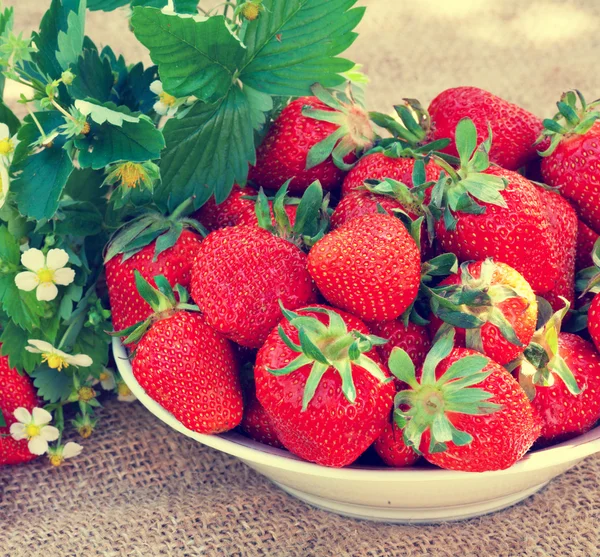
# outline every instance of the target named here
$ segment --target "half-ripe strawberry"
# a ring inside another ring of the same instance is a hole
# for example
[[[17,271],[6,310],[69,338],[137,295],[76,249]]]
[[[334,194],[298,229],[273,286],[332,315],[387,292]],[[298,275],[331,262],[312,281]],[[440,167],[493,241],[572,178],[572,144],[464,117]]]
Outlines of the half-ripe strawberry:
[[[404,442],[403,432],[392,419],[386,426],[382,433],[376,440],[373,446],[375,450],[385,464],[389,466],[398,468],[410,466],[418,461],[421,456],[415,450]]]
[[[259,401],[272,420],[278,437],[287,449],[305,459],[325,466],[340,467],[351,464],[377,439],[387,424],[392,406],[395,389],[386,367],[382,364],[374,347],[385,340],[371,336],[365,324],[350,314],[324,306],[317,306],[296,312],[284,311],[285,318],[269,335],[265,343],[258,353],[255,370],[256,392]]]
[[[600,103],[595,102],[588,105],[579,91],[569,91],[563,95],[558,104],[559,111],[552,120],[548,119],[544,121],[545,128],[539,140],[551,138],[550,147],[541,153],[543,158],[541,168],[544,180],[547,184],[560,189],[561,193],[573,204],[581,220],[597,233],[600,233],[600,121],[600,113],[596,109]]]
[[[575,263],[577,247],[578,221],[576,212],[566,199],[556,192],[539,187],[537,189],[542,203],[546,210],[550,224],[555,246],[555,251],[552,264],[559,270],[558,276],[552,289],[543,295],[556,312],[564,307],[564,301],[560,298],[566,298],[572,306],[575,298]]]
[[[479,143],[488,135],[488,128],[492,132],[494,140],[490,153],[490,160],[509,170],[516,170],[536,157],[535,141],[543,128],[542,121],[530,112],[495,95],[479,88],[464,86],[445,90],[432,101],[429,107],[431,122],[430,141],[448,137],[452,140],[449,146],[441,150],[453,156],[458,156],[457,142],[455,136],[456,125],[463,119],[468,117],[475,123]]]
[[[429,353],[424,363],[420,381],[416,379],[415,369],[408,355],[397,347],[393,352],[389,364],[391,370],[398,379],[408,384],[409,388],[398,393],[395,400],[395,419],[398,426],[403,429],[406,444],[419,450],[428,461],[446,469],[476,472],[506,469],[519,460],[530,448],[540,434],[540,423],[532,408],[526,395],[512,375],[497,363],[473,350],[453,347],[453,332],[451,328],[448,333],[440,337]]]
[[[595,242],[597,241],[600,236],[579,219],[577,230],[576,266],[576,271],[580,271],[593,265],[592,254]]]
[[[355,152],[371,148],[375,137],[367,111],[349,96],[335,96],[320,86],[314,86],[313,91],[315,96],[296,99],[283,109],[257,150],[257,163],[250,170],[249,179],[255,184],[266,189],[279,189],[288,179],[290,192],[301,193],[315,180],[319,180],[324,189],[331,190],[340,185],[351,164],[356,160]]]
[[[541,330],[537,332],[525,353],[526,358],[517,370],[519,382],[527,393],[542,422],[542,429],[540,443],[543,445],[564,440],[584,433],[593,427],[600,417],[600,356],[591,343],[574,334],[560,332],[561,322],[570,307],[567,303],[562,310],[554,314]]]
[[[28,450],[28,440],[14,440],[10,434],[10,426],[17,421],[13,412],[18,408],[24,408],[30,412],[36,407],[40,405],[31,379],[25,375],[20,375],[18,371],[10,367],[7,356],[0,356],[0,424],[3,420],[4,424],[0,429],[0,466],[8,464],[22,464],[38,457]]]
[[[135,378],[148,395],[168,411],[186,427],[199,433],[212,434],[231,430],[241,423],[243,408],[243,401],[237,361],[231,343],[209,326],[196,307],[187,303],[187,292],[177,285],[179,304],[165,276],[153,277],[160,290],[155,290],[136,270],[135,281],[141,295],[154,312],[146,321],[116,334],[127,334],[126,343],[136,343],[136,349],[133,355],[132,368]]]
[[[313,283],[307,268],[307,256],[298,246],[309,236],[320,233],[319,216],[323,195],[317,181],[307,189],[298,207],[298,217],[292,228],[283,206],[286,188],[280,189],[274,203],[277,226],[272,225],[266,197],[260,192],[257,213],[261,226],[243,225],[218,230],[209,234],[198,250],[192,272],[191,287],[192,297],[204,313],[207,323],[228,338],[244,346],[257,349],[263,344],[268,334],[281,318],[279,302],[292,309],[307,305],[313,298]]]
[[[488,154],[492,144],[490,138],[477,148],[477,133],[471,120],[466,119],[459,122],[456,133],[461,162],[459,170],[455,170],[441,160],[437,161],[448,171],[449,179],[440,187],[436,184],[432,190],[430,209],[436,218],[436,235],[445,251],[454,253],[460,261],[481,260],[491,257],[496,261],[506,263],[523,275],[538,295],[547,292],[555,285],[559,270],[555,267],[553,259],[555,246],[548,216],[535,186],[521,175],[499,167],[489,167]]]
[[[147,213],[127,224],[114,235],[106,248],[105,263],[106,278],[114,328],[121,331],[151,316],[152,310],[143,300],[136,289],[134,271],[138,270],[146,280],[152,282],[154,276],[164,275],[172,286],[179,284],[185,288],[189,286],[192,265],[196,252],[202,241],[202,228],[195,220],[188,218],[180,218],[178,211],[187,209],[187,203],[169,217],[153,213]]]
[[[479,351],[503,366],[518,358],[529,343],[536,329],[538,306],[534,292],[522,275],[507,265],[488,260],[462,264],[457,274],[450,275],[437,286],[429,290],[432,312],[430,324],[432,335],[436,334],[444,322],[456,327],[455,344]]]
[[[319,290],[330,303],[369,321],[385,321],[397,318],[412,304],[417,295],[420,282],[420,253],[415,241],[399,219],[388,214],[368,214],[350,221],[325,236],[314,245],[308,256],[308,268]]]

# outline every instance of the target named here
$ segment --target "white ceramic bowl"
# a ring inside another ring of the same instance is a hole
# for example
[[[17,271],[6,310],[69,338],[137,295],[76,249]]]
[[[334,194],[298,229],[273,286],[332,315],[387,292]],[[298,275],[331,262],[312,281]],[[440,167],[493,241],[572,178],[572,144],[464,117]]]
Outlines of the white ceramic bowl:
[[[600,451],[600,426],[584,435],[552,447],[530,453],[508,470],[480,473],[457,472],[431,468],[409,468],[399,469],[353,466],[341,469],[328,468],[304,461],[287,452],[258,443],[236,433],[209,436],[196,433],[186,428],[171,414],[150,398],[135,380],[126,351],[118,339],[113,339],[113,350],[119,371],[128,387],[148,410],[175,430],[208,446],[234,456],[268,478],[285,491],[312,505],[337,513],[357,518],[387,522],[422,523],[464,519],[504,509],[526,498],[541,489],[552,479],[574,466],[586,457]]]

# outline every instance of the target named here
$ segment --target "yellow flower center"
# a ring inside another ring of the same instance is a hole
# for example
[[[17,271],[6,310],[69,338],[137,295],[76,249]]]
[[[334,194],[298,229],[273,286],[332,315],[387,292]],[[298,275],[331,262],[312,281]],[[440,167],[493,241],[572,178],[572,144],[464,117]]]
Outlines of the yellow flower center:
[[[53,282],[54,275],[54,271],[46,268],[45,268],[38,270],[37,275],[41,283],[44,283]]]
[[[242,10],[242,14],[247,20],[252,21],[256,20],[259,15],[261,10],[259,5],[249,2],[244,5]]]
[[[46,362],[50,368],[54,369],[58,369],[59,372],[64,368],[70,367],[69,365],[63,357],[57,354],[53,353],[42,353],[42,362]]]
[[[89,425],[82,425],[78,430],[79,435],[83,438],[89,438],[91,435],[93,430],[91,426]]]
[[[99,379],[100,381],[104,381],[108,380],[110,376],[109,375],[107,372],[104,371],[100,373]]]
[[[55,467],[59,467],[64,461],[64,459],[61,455],[55,454],[49,456],[49,460],[51,465]]]
[[[0,155],[5,156],[7,156],[14,151],[14,146],[12,141],[9,137],[4,139],[0,140]]]
[[[84,402],[88,402],[94,398],[95,398],[96,394],[93,388],[85,386],[86,387],[81,387],[78,391],[78,396],[80,401]]]
[[[123,396],[131,396],[132,392],[129,388],[125,383],[119,383],[117,389],[118,395]]]
[[[32,438],[40,435],[41,430],[40,426],[33,424],[28,424],[25,429],[26,429],[26,434],[28,438]]]
[[[160,102],[169,107],[172,107],[177,101],[176,97],[173,96],[163,91],[163,92],[159,94],[159,98]]]
[[[118,175],[122,184],[129,188],[136,188],[139,182],[143,180],[145,174],[142,166],[139,164],[128,162],[120,167],[118,171]]]

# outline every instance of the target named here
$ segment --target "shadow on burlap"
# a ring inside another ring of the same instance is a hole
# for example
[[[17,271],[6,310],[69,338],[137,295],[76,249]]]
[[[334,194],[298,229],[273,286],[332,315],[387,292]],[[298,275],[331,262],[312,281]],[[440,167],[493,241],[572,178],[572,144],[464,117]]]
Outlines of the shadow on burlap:
[[[600,458],[592,458],[552,483],[539,494],[504,512],[460,523],[437,526],[408,526],[373,524],[340,517],[310,507],[290,497],[233,458],[204,447],[168,429],[138,405],[111,403],[103,410],[99,431],[83,443],[86,450],[79,458],[60,469],[51,469],[44,460],[17,468],[0,469],[0,557],[190,556],[349,557],[425,557],[591,557],[600,554],[600,496],[598,488]],[[590,99],[600,96],[600,74],[597,69],[600,3],[593,0],[566,1],[468,0],[366,0],[369,9],[350,57],[363,63],[372,80],[369,95],[372,109],[387,110],[404,96],[418,96],[426,103],[441,89],[466,83],[487,88],[544,116],[553,114],[553,103],[564,89],[579,86]],[[146,55],[128,33],[124,17],[95,14],[89,19],[88,32],[99,44],[112,44],[132,62]],[[6,3],[17,6],[17,27],[27,30],[35,26],[50,0],[10,0]]]

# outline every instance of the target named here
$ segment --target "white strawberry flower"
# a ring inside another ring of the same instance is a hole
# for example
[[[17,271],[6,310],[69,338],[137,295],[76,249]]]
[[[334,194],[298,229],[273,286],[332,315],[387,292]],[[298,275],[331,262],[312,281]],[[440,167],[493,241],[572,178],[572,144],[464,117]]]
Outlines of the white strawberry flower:
[[[93,386],[99,383],[103,389],[111,391],[116,388],[116,384],[115,375],[113,371],[105,367],[100,374],[98,379],[92,377],[88,378],[92,385]]]
[[[9,167],[14,155],[15,149],[19,142],[15,136],[11,137],[9,129],[7,125],[3,123],[0,123],[0,161],[4,166]]]
[[[118,381],[117,386],[118,400],[124,402],[132,402],[137,400],[135,396],[124,381],[120,380],[122,381]]]
[[[59,436],[59,431],[56,427],[48,425],[52,419],[51,413],[39,407],[33,408],[32,413],[22,407],[18,407],[14,412],[14,417],[18,420],[10,426],[10,433],[13,439],[18,440],[28,440],[28,449],[32,454],[41,455],[47,452],[49,448],[48,442],[55,441]]]
[[[190,97],[178,98],[165,92],[161,80],[156,80],[150,84],[150,90],[159,97],[158,101],[153,105],[154,110],[160,115],[167,116],[171,116],[175,115],[180,107],[187,104],[196,101],[195,97]]]
[[[8,167],[0,162],[0,207],[1,209],[5,202],[10,189],[10,177],[8,171]]]
[[[75,271],[66,266],[69,260],[67,252],[62,249],[50,249],[45,257],[41,250],[34,248],[30,248],[21,255],[21,263],[28,271],[18,273],[15,277],[15,284],[20,290],[27,291],[36,290],[36,296],[39,301],[50,301],[55,299],[59,293],[56,285],[66,286],[72,283],[75,277]]]
[[[25,349],[29,352],[42,355],[42,362],[47,363],[50,368],[55,369],[59,371],[72,365],[76,367],[88,367],[93,364],[93,360],[86,354],[82,354],[70,355],[56,348],[51,344],[43,340],[32,339],[28,340],[28,345]]]
[[[49,449],[48,456],[51,464],[56,467],[60,466],[65,460],[78,456],[82,452],[83,448],[80,444],[73,442],[67,442],[64,446],[60,445]]]

